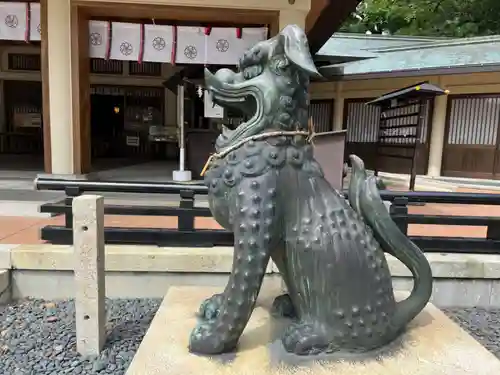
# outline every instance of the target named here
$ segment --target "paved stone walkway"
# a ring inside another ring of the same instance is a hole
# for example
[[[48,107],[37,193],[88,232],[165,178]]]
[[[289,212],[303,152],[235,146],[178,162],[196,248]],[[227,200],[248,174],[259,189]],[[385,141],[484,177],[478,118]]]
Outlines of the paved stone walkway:
[[[2,216],[0,219],[0,244],[30,244],[45,243],[39,239],[41,228],[46,225],[64,225],[64,216],[59,216],[48,218],[28,218],[9,216]],[[112,227],[128,227],[151,228],[177,228],[177,218],[167,217],[131,216],[107,215],[105,218],[105,226]],[[195,219],[195,225],[197,229],[208,229],[219,228],[218,224],[211,218],[200,218]]]
[[[40,228],[46,225],[64,225],[64,218],[60,216],[49,218],[31,218],[11,216],[0,216],[0,244],[31,244],[44,243],[39,238]],[[416,214],[439,215],[480,216],[500,216],[500,206],[467,205],[428,204],[424,206],[409,206],[409,212]],[[409,235],[464,237],[485,237],[487,227],[460,226],[423,225],[409,225]],[[177,219],[169,217],[129,216],[108,215],[105,219],[105,225],[114,227],[177,228]],[[198,229],[211,229],[220,228],[212,218],[197,218],[195,223]],[[460,189],[457,191],[470,191],[470,189]],[[497,191],[488,191],[481,192],[500,193]]]
[[[458,216],[479,216],[500,217],[500,206],[478,205],[448,204],[427,204],[424,206],[411,206],[408,211],[413,214],[439,215]],[[409,226],[409,235],[429,236],[464,237],[476,237],[480,238],[486,236],[487,227],[469,226],[433,225],[428,225],[414,224]],[[479,190],[475,189],[458,188],[456,192],[472,192],[500,194],[499,190]]]

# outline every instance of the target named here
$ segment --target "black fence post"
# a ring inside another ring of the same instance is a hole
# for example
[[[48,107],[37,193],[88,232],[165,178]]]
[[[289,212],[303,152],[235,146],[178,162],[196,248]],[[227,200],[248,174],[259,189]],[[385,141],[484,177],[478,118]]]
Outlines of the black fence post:
[[[395,223],[406,236],[408,233],[408,197],[395,197],[390,207],[389,212]]]
[[[73,223],[72,202],[74,197],[78,197],[81,193],[81,189],[78,187],[66,187],[65,190],[66,197],[65,200],[65,205],[70,209],[65,212],[65,227],[71,229],[73,228]]]
[[[487,229],[487,233],[486,238],[489,240],[500,240],[500,223],[496,221],[492,221],[488,224]]]
[[[191,212],[181,211],[178,217],[178,231],[194,231],[195,227],[194,226],[195,217],[192,211]],[[179,206],[182,209],[194,209],[194,195],[195,195],[193,190],[181,190],[180,193],[181,200]]]

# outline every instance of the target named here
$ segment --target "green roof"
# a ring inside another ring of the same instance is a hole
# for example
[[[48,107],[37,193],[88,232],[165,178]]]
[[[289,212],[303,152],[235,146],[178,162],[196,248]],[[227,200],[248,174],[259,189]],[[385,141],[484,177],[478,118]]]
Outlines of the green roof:
[[[373,74],[378,74],[398,72],[419,71],[437,69],[448,69],[470,67],[479,67],[500,65],[500,36],[491,36],[471,38],[454,39],[443,41],[429,41],[423,44],[406,46],[385,47],[377,46],[377,57],[358,61],[326,66],[321,69],[322,74],[326,76]]]
[[[336,64],[343,63],[376,57],[377,55],[362,48],[366,44],[362,38],[358,38],[358,35],[353,36],[349,34],[341,35],[334,34],[316,54],[314,57],[315,61],[325,61],[331,64]],[[353,45],[349,39],[360,42]]]
[[[368,53],[369,56],[381,49],[396,47],[407,47],[423,45],[431,43],[435,43],[449,40],[449,38],[435,38],[425,37],[403,36],[391,36],[375,34],[370,34],[335,33],[323,46],[316,55],[329,55],[334,56],[340,51],[350,53],[354,55]]]

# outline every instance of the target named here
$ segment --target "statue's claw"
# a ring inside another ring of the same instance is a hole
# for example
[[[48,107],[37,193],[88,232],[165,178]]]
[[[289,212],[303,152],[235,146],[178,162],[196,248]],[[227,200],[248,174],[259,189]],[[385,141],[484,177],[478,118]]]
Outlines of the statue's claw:
[[[201,304],[198,313],[198,317],[202,319],[207,321],[215,319],[219,315],[220,309],[224,301],[224,294],[220,293],[221,294],[216,294],[211,297],[204,300]]]

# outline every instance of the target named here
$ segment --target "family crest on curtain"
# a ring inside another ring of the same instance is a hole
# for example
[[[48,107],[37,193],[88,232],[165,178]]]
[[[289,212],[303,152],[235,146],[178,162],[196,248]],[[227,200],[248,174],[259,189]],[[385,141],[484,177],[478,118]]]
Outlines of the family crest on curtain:
[[[243,52],[259,42],[268,39],[268,30],[264,27],[247,28],[223,27],[200,27],[114,22],[91,20],[89,24],[89,57],[127,61],[191,64],[224,65],[236,65]],[[27,2],[0,2],[0,40],[24,41],[28,43],[41,40],[40,4]]]
[[[186,64],[236,65],[240,56],[258,42],[266,39],[268,33],[267,28],[246,28],[182,26],[162,25],[145,25],[130,23],[99,21],[90,21],[89,28],[89,41],[90,57],[134,61],[145,61]]]
[[[41,37],[40,14],[40,3],[10,2],[0,2],[0,40],[25,41],[25,42],[36,41],[40,41]]]

